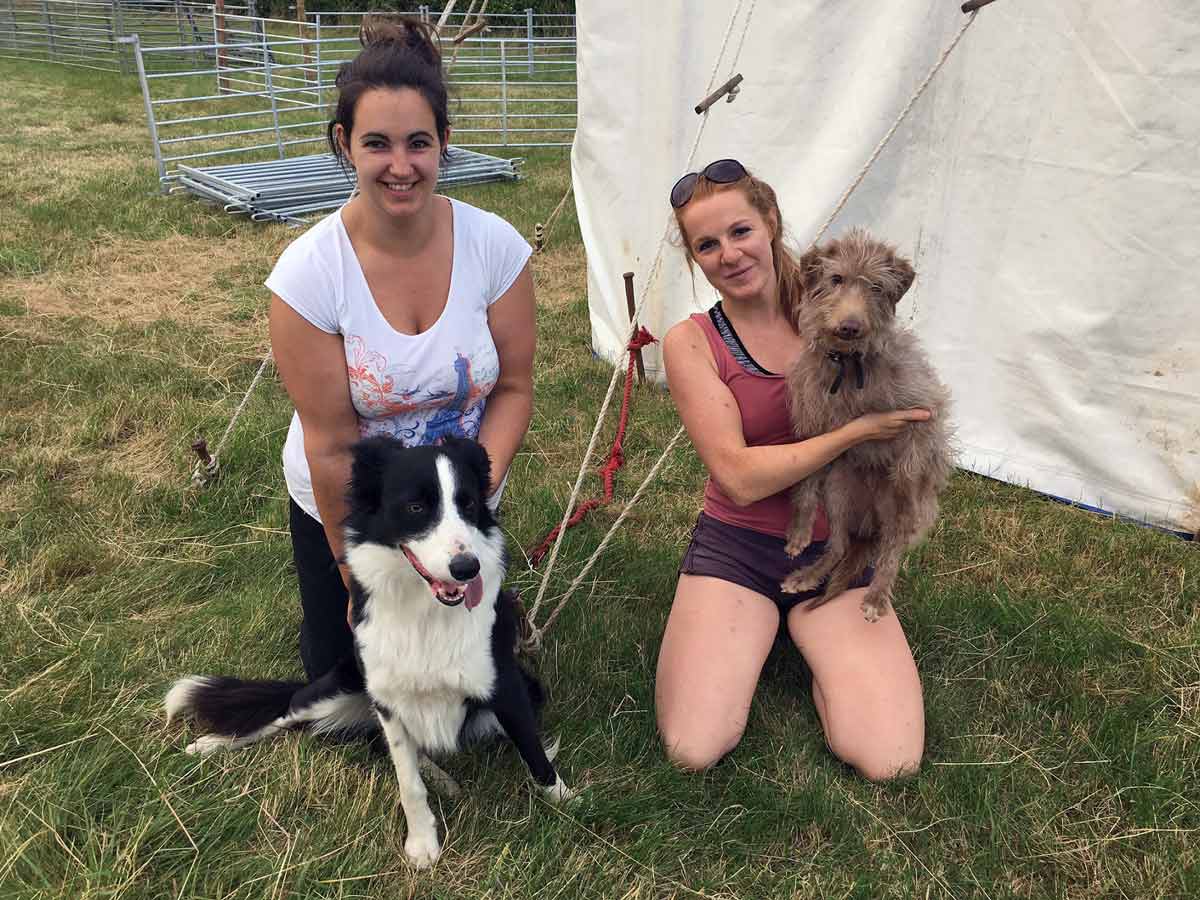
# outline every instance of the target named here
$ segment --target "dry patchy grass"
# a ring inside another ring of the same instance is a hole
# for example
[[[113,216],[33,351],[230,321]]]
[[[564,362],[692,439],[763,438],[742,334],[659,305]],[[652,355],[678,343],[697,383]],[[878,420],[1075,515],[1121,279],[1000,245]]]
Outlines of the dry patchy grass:
[[[212,331],[217,336],[265,334],[266,301],[250,320],[231,320],[236,311],[229,288],[241,282],[247,266],[262,265],[273,249],[268,241],[255,241],[251,246],[217,238],[176,235],[157,240],[102,237],[90,247],[84,260],[69,269],[31,278],[7,280],[3,288],[5,295],[24,304],[32,316],[83,316],[100,322],[145,325],[165,319]]]
[[[558,308],[569,305],[586,296],[586,257],[581,244],[567,244],[553,247],[535,255],[532,261],[532,270],[535,282],[536,295],[539,306]]]

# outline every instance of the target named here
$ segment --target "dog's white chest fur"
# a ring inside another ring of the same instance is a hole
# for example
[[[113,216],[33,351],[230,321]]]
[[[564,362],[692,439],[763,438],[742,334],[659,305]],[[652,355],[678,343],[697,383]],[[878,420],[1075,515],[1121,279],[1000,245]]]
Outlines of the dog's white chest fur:
[[[400,550],[366,542],[349,550],[348,563],[368,594],[364,620],[354,629],[369,694],[402,722],[415,744],[428,752],[448,752],[457,748],[459,733],[466,715],[465,700],[489,698],[494,688],[496,674],[490,646],[500,572],[497,561],[482,558],[483,600],[475,609],[463,606],[447,607],[435,600],[428,586],[404,559]]]

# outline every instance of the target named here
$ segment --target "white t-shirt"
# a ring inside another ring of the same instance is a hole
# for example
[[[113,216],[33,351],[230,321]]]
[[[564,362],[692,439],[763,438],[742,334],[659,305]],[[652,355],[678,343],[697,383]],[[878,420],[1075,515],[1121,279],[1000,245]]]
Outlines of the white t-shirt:
[[[390,326],[375,303],[338,210],[316,224],[287,247],[264,284],[317,329],[343,336],[351,396],[362,437],[388,433],[408,445],[431,444],[446,436],[477,437],[487,398],[499,378],[499,358],[487,321],[488,307],[510,288],[532,254],[530,246],[510,224],[498,216],[452,198],[453,258],[449,293],[444,311],[430,328],[417,336],[399,333]],[[282,455],[288,493],[305,512],[320,520],[313,492],[299,415],[294,413]]]

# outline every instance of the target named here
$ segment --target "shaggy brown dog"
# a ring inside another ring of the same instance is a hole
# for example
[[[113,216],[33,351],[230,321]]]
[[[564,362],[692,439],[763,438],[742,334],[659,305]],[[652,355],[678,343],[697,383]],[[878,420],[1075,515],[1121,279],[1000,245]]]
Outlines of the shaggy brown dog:
[[[915,279],[913,267],[889,246],[857,229],[802,256],[803,292],[795,315],[799,333],[812,342],[788,375],[791,415],[796,434],[802,438],[833,431],[863,414],[921,407],[933,411],[931,420],[912,423],[896,438],[859,443],[798,484],[791,493],[794,508],[787,551],[795,556],[810,542],[817,503],[824,503],[831,529],[827,549],[813,566],[794,572],[781,585],[786,592],[814,590],[828,577],[823,600],[838,596],[872,562],[876,571],[861,606],[868,621],[876,621],[887,609],[904,551],[923,536],[937,518],[938,496],[948,480],[951,467],[950,434],[947,420],[948,392],[929,364],[914,335],[897,324],[894,308]]]

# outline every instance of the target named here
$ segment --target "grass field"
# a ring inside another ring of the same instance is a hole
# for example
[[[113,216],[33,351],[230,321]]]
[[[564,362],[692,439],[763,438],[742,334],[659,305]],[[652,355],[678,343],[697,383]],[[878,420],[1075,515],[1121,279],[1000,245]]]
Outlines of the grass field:
[[[977,476],[956,476],[934,535],[906,561],[899,614],[914,647],[926,691],[929,747],[921,773],[899,784],[867,784],[827,754],[797,656],[781,642],[768,663],[743,744],[711,773],[687,776],[664,762],[653,721],[653,670],[680,554],[699,505],[704,473],[690,450],[677,450],[534,661],[551,694],[546,726],[563,737],[562,771],[585,799],[558,810],[531,791],[516,754],[505,748],[467,753],[445,764],[467,790],[460,801],[431,795],[446,830],[446,852],[433,872],[416,874],[402,860],[403,824],[389,760],[371,748],[292,735],[241,753],[198,761],[182,753],[188,729],[164,724],[159,701],[172,678],[196,671],[296,677],[298,609],[279,456],[291,408],[273,374],[253,396],[223,457],[222,478],[206,491],[189,490],[190,441],[220,436],[266,347],[264,276],[295,231],[236,220],[191,199],[158,196],[139,97],[132,79],[1,61],[0,134],[0,743],[0,898],[25,898],[764,897],[1143,898],[1200,896],[1200,631],[1197,545],[1086,514]],[[510,479],[505,508],[515,584],[529,592],[538,583],[520,554],[558,520],[610,373],[590,356],[583,253],[570,205],[546,252],[535,259],[540,329],[534,423]],[[455,195],[505,215],[527,236],[557,203],[569,180],[565,153],[529,154],[525,182],[463,189]],[[617,493],[627,498],[678,425],[666,395],[639,388]],[[550,594],[563,589],[621,508],[615,503],[569,533]]]

